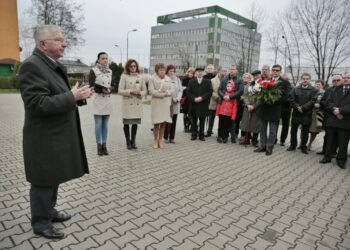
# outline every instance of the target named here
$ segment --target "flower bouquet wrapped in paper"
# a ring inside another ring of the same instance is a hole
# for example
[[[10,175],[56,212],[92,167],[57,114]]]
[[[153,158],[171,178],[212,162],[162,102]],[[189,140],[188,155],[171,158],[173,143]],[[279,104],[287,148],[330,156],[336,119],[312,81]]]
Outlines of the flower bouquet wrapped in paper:
[[[260,80],[257,80],[254,86],[250,86],[248,89],[248,98],[252,100],[256,101],[262,104],[267,104],[271,105],[273,104],[281,98],[282,92],[279,85],[273,80],[264,80],[258,79]]]

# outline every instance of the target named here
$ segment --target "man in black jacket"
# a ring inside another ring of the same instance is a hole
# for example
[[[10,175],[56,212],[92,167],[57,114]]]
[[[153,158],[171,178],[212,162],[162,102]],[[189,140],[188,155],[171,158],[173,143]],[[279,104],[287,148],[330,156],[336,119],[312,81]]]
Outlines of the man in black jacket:
[[[199,140],[205,141],[204,134],[205,119],[209,112],[209,104],[213,89],[212,90],[212,85],[210,80],[203,77],[203,68],[196,68],[196,77],[193,77],[189,82],[187,90],[187,96],[189,100],[189,113],[192,119],[192,129],[191,140],[196,140],[199,134]],[[198,129],[198,118],[199,120],[199,132]]]
[[[350,73],[346,73],[343,78],[344,79],[343,86],[338,86],[331,92],[326,105],[326,109],[330,112],[330,116],[328,117],[326,125],[328,133],[328,139],[324,158],[319,163],[326,163],[331,162],[331,159],[334,147],[333,146],[334,139],[337,138],[339,147],[336,159],[337,164],[340,168],[345,169],[345,165],[347,160],[347,150],[349,142],[350,136]]]
[[[220,96],[221,100],[228,99],[232,100],[235,99],[239,102],[240,98],[243,94],[244,89],[244,85],[241,79],[238,75],[238,71],[236,65],[231,65],[230,69],[229,70],[229,74],[221,80],[220,86],[218,90],[219,98]],[[235,89],[233,94],[229,96],[225,96],[226,86],[227,82],[230,82],[228,81],[233,81],[235,85]],[[230,130],[231,136],[231,141],[232,143],[236,143],[235,123],[233,122],[232,121]]]
[[[260,109],[260,113],[262,122],[262,129],[260,135],[260,147],[253,151],[256,152],[266,152],[266,155],[271,155],[273,151],[273,147],[275,143],[277,132],[277,128],[279,121],[281,117],[282,105],[289,105],[288,99],[288,95],[291,89],[291,86],[289,82],[280,77],[282,67],[277,64],[272,67],[272,73],[273,79],[276,83],[276,84],[280,86],[282,93],[280,99],[273,104],[269,105],[270,104],[262,104]],[[269,135],[267,135],[267,129],[269,126]]]
[[[307,73],[303,73],[301,76],[302,81],[300,85],[292,90],[290,94],[288,99],[293,109],[292,119],[291,124],[291,133],[290,146],[286,151],[294,151],[297,146],[297,134],[300,124],[302,128],[301,143],[301,150],[303,154],[308,154],[307,147],[306,145],[308,140],[309,131],[312,120],[312,113],[313,107],[316,101],[316,97],[317,91],[310,83],[311,75]]]
[[[59,212],[55,209],[59,184],[78,178],[89,172],[81,129],[77,103],[92,96],[92,91],[88,85],[80,88],[76,85],[71,90],[69,85],[66,70],[57,60],[62,56],[67,45],[58,26],[50,25],[42,25],[35,28],[34,35],[36,47],[32,55],[22,63],[19,73],[18,79],[25,110],[25,118],[23,130],[23,154],[26,178],[31,183],[30,194],[31,223],[34,233],[52,239],[62,239],[65,235],[53,226],[52,222],[64,222],[72,217],[68,214]]]

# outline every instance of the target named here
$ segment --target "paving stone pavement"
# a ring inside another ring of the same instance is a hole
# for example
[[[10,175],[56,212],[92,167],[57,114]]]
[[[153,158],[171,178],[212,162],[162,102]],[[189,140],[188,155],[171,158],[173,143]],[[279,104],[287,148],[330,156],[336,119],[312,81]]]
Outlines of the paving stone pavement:
[[[137,140],[139,150],[129,151],[125,146],[120,113],[121,98],[113,95],[115,110],[110,120],[109,149],[111,155],[100,157],[96,155],[93,117],[88,106],[80,108],[83,132],[91,173],[83,178],[60,185],[58,208],[72,214],[72,220],[55,224],[67,234],[63,240],[48,240],[34,235],[31,230],[28,195],[29,185],[25,180],[21,147],[23,119],[23,106],[19,94],[1,94],[0,99],[0,138],[1,142],[0,161],[0,249],[160,249],[251,249],[337,249],[344,250],[350,248],[350,166],[345,170],[339,169],[334,163],[326,165],[319,164],[320,157],[314,153],[320,149],[322,134],[317,137],[313,151],[307,157],[299,152],[286,152],[286,147],[276,146],[273,155],[268,157],[262,154],[253,153],[253,148],[229,144],[218,144],[213,136],[205,142],[189,141],[189,135],[182,132],[182,115],[179,116],[176,143],[157,150],[151,147],[152,140],[150,116],[150,107],[146,104],[142,124],[139,128]]]

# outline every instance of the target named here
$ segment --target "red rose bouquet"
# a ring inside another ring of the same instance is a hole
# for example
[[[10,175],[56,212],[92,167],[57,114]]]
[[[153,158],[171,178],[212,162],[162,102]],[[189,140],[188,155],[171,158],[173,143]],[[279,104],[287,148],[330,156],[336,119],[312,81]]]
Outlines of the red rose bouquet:
[[[264,80],[258,79],[260,80],[257,80],[254,86],[249,87],[248,91],[249,93],[248,98],[257,102],[264,104],[269,104],[269,105],[273,104],[281,98],[282,92],[279,85],[273,80]]]

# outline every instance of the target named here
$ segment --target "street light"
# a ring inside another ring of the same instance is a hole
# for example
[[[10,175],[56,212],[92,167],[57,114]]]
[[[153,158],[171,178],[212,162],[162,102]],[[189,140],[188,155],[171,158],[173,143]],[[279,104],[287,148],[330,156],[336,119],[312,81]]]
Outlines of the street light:
[[[284,59],[284,71],[286,74],[286,70],[287,58],[287,38],[283,35],[282,34],[282,39],[284,39],[285,43]]]
[[[130,32],[135,32],[138,30],[136,29],[131,29],[133,30],[129,30],[127,33],[127,61],[128,59],[128,48],[129,38],[128,37]]]
[[[122,50],[120,46],[116,44],[115,46],[114,44],[114,46],[119,48],[120,50],[120,58],[121,66],[123,64],[122,61]]]

